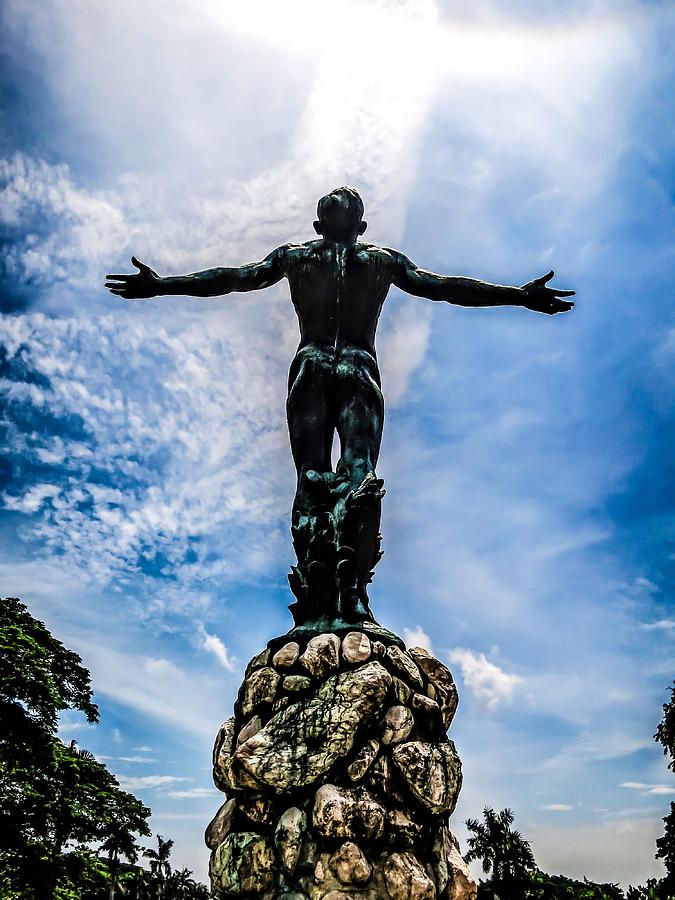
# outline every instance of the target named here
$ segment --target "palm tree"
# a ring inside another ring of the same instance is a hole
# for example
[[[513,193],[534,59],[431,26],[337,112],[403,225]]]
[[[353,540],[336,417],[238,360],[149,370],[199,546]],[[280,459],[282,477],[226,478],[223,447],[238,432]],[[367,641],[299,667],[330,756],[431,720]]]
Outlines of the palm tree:
[[[483,811],[483,824],[474,819],[467,820],[466,825],[473,836],[468,839],[469,852],[465,855],[468,861],[481,859],[483,871],[487,874],[492,873],[492,881],[495,891],[502,890],[505,898],[516,900],[519,887],[521,892],[530,875],[536,871],[536,865],[530,845],[517,830],[511,829],[515,818],[511,809],[505,809],[498,813],[487,807]]]
[[[127,823],[111,822],[106,829],[107,836],[100,846],[100,850],[107,854],[110,874],[109,900],[114,900],[117,883],[120,857],[124,857],[131,863],[135,863],[138,857],[139,850],[134,835],[129,831]]]
[[[164,895],[164,888],[166,881],[171,875],[172,870],[169,861],[171,852],[174,842],[170,839],[165,840],[161,835],[157,835],[158,845],[157,851],[150,849],[143,850],[143,855],[150,860],[150,871],[152,876],[156,879],[158,889],[157,896],[161,899]]]

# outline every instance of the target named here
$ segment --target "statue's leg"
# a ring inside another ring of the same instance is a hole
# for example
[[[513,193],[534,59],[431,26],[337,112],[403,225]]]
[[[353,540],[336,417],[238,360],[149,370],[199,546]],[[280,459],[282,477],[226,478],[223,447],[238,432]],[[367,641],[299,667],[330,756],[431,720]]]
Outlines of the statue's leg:
[[[287,415],[291,448],[298,479],[293,514],[307,512],[311,505],[310,492],[306,476],[311,471],[323,473],[331,471],[331,451],[335,425],[332,414],[333,405],[330,392],[333,360],[323,351],[310,346],[298,352],[292,364],[289,374],[289,389],[287,403]]]
[[[348,477],[353,488],[359,487],[366,475],[374,472],[379,454],[384,420],[384,400],[381,389],[379,372],[374,358],[363,351],[354,350],[343,356],[338,364],[338,408],[336,425],[341,445],[341,455],[337,470]]]

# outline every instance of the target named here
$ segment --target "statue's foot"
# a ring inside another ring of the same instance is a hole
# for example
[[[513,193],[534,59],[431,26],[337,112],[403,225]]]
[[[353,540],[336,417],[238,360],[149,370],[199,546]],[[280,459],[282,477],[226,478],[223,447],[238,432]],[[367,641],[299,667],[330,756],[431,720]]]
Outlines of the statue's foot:
[[[351,491],[347,499],[349,505],[364,505],[371,502],[381,501],[385,494],[384,483],[383,479],[378,479],[374,472],[370,472],[364,478],[360,484],[355,490]]]

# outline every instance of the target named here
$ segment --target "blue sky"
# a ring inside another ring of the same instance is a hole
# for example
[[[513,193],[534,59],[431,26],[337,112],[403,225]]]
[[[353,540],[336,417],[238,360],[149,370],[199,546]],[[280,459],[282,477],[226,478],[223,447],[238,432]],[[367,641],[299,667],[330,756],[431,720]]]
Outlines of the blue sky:
[[[454,829],[485,806],[512,806],[541,866],[549,871],[635,883],[659,872],[653,845],[675,786],[652,737],[673,671],[675,617],[667,595],[672,556],[673,488],[668,476],[675,332],[671,316],[674,252],[673,6],[666,2],[343,2],[338,13],[311,2],[229,2],[76,4],[6,2],[1,157],[3,412],[8,450],[2,466],[1,592],[20,596],[90,667],[103,719],[95,729],[65,715],[61,732],[94,750],[153,811],[153,829],[176,839],[175,860],[206,877],[202,831],[220,801],[210,782],[209,749],[219,722],[228,716],[247,659],[290,626],[286,573],[292,560],[288,524],[294,481],[284,421],[285,376],[298,334],[285,286],[215,301],[176,298],[126,305],[101,288],[105,272],[128,270],[132,252],[164,274],[250,261],[289,240],[309,239],[317,197],[339,184],[352,183],[364,197],[371,241],[399,247],[423,267],[518,285],[555,267],[558,285],[578,290],[574,314],[549,318],[518,309],[467,310],[389,294],[377,342],[387,400],[387,420],[379,473],[388,483],[383,516],[384,550],[371,595],[378,620],[449,661],[460,687],[461,706],[453,729],[466,774]]]

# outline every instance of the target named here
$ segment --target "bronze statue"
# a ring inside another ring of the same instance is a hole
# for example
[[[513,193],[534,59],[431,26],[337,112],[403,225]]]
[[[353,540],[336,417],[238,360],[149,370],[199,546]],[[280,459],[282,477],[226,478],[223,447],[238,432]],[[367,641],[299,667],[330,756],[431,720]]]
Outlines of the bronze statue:
[[[297,472],[297,487],[292,516],[292,531],[298,563],[288,578],[298,602],[291,607],[298,628],[320,632],[372,620],[366,590],[380,553],[379,521],[383,484],[375,475],[384,419],[384,404],[375,348],[375,335],[379,315],[391,284],[416,296],[468,307],[517,306],[548,314],[570,311],[574,304],[563,299],[575,293],[548,287],[553,271],[520,287],[500,286],[464,277],[439,275],[417,267],[402,253],[358,240],[366,228],[362,199],[353,188],[340,187],[319,200],[314,226],[319,239],[278,247],[260,262],[233,268],[217,268],[177,277],[162,277],[132,256],[138,274],[109,275],[106,285],[112,293],[132,301],[164,295],[211,297],[268,287],[286,277],[300,326],[300,343],[289,373],[287,413],[291,447]],[[340,439],[341,456],[334,472],[330,461],[334,432]]]

